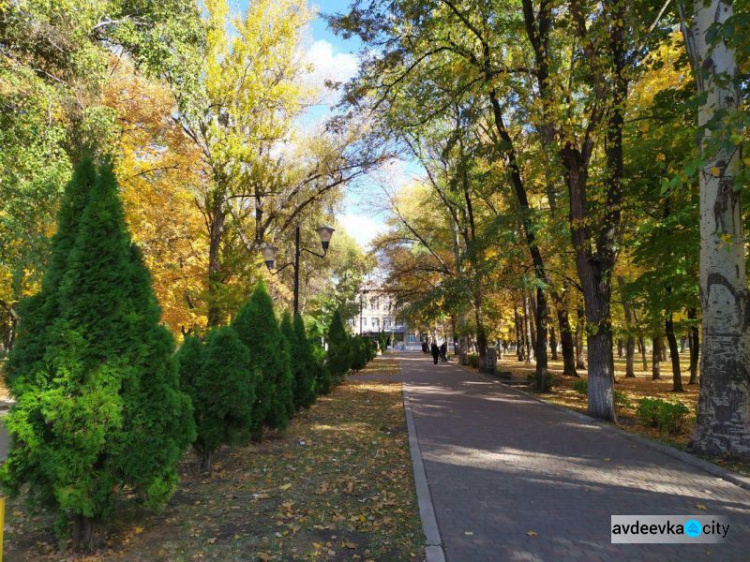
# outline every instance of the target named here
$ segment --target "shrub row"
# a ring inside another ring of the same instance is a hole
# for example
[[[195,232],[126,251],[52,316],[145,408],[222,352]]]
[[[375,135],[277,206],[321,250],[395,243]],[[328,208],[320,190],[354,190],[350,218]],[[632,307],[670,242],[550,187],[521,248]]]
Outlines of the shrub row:
[[[140,252],[128,234],[112,164],[97,165],[91,158],[82,159],[67,187],[40,292],[22,303],[17,340],[3,368],[5,380],[16,402],[3,422],[11,435],[12,448],[0,471],[3,487],[13,495],[26,486],[30,496],[60,515],[56,527],[62,534],[74,522],[74,543],[78,548],[91,545],[95,525],[107,520],[114,513],[118,499],[126,489],[152,508],[163,506],[177,489],[179,459],[192,443],[203,469],[210,470],[212,454],[221,446],[260,438],[264,428],[284,429],[292,415],[340,382],[350,368],[359,369],[373,356],[374,348],[363,340],[348,336],[337,313],[329,330],[330,354],[307,337],[302,319],[285,315],[279,324],[265,286],[260,282],[231,325],[212,329],[203,340],[189,336],[176,354],[172,335],[160,323],[161,312]]]
[[[193,444],[203,471],[210,471],[212,455],[223,445],[232,445],[261,438],[264,428],[285,429],[289,420],[299,409],[313,405],[319,390],[329,391],[328,370],[323,357],[316,360],[301,317],[297,315],[293,321],[287,312],[279,323],[264,284],[259,281],[250,299],[242,308],[231,325],[210,330],[204,341],[188,336],[177,354],[181,388],[189,394],[193,404],[197,438]]]

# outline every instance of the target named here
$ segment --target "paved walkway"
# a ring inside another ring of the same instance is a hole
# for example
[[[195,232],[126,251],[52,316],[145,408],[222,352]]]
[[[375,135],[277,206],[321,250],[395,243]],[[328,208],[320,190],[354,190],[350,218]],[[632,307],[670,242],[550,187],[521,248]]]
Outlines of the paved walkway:
[[[448,562],[578,561],[583,562],[618,561],[684,561],[713,560],[747,562],[750,558],[750,492],[646,446],[527,397],[484,376],[467,372],[452,365],[433,365],[431,357],[418,353],[400,355],[403,380],[415,423],[417,435],[438,524]],[[726,515],[732,525],[727,544],[679,545],[619,545],[610,543],[610,516],[614,514],[631,515]]]

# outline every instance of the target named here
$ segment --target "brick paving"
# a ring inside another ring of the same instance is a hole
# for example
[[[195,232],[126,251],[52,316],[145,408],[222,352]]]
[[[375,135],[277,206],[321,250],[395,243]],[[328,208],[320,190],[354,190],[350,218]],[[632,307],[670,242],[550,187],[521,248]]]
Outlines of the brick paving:
[[[431,357],[417,353],[400,355],[404,385],[412,410],[425,470],[448,562],[562,561],[587,562],[618,561],[750,561],[750,492],[669,456],[589,422],[533,400],[482,375],[471,373],[450,364],[433,365]],[[623,545],[610,543],[610,515],[728,515],[731,527],[726,544],[678,545]],[[706,505],[704,512],[695,506]]]

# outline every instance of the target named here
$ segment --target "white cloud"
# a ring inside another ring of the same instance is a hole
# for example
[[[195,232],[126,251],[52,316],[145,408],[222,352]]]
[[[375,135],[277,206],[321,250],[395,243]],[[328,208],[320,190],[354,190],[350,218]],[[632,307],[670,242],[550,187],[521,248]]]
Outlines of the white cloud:
[[[386,230],[385,224],[365,215],[353,213],[346,213],[337,220],[340,225],[358,244],[364,248],[378,235]]]
[[[334,46],[326,40],[316,40],[310,47],[305,55],[306,62],[310,64],[313,68],[312,72],[307,76],[307,80],[310,85],[320,90],[323,98],[322,102],[331,105],[337,103],[340,93],[328,90],[325,86],[325,81],[338,82],[345,82],[356,75],[358,68],[358,59],[356,55],[351,53],[334,53]]]

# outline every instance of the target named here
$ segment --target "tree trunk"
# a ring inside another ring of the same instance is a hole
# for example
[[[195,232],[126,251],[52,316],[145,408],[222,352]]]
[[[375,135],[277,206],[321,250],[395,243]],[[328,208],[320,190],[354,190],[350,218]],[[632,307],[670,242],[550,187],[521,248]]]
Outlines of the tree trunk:
[[[628,335],[626,342],[626,378],[635,378],[634,369],[635,343],[635,339],[632,335]]]
[[[475,316],[477,324],[477,339],[476,337],[477,350],[479,357],[480,371],[485,370],[487,350],[487,341],[486,332],[482,320],[480,310],[477,308],[475,312]]]
[[[638,344],[642,360],[642,371],[647,373],[648,369],[648,365],[647,352],[644,339],[642,335],[638,337]]]
[[[524,314],[524,337],[526,356],[525,361],[528,365],[532,362],[534,353],[533,342],[531,331],[531,324],[529,300],[524,290],[523,300]]]
[[[677,341],[674,329],[673,315],[670,311],[666,316],[665,327],[670,353],[673,377],[673,392],[683,392],[681,375],[680,358]]]
[[[199,449],[197,451],[199,462],[199,472],[206,474],[211,474],[212,470],[212,451],[209,449]]]
[[[701,230],[700,287],[702,314],[702,353],[700,385],[696,427],[691,439],[691,449],[712,455],[729,454],[750,457],[750,310],[745,263],[745,244],[740,186],[735,184],[735,178],[740,170],[740,152],[729,137],[729,128],[720,125],[712,130],[711,123],[718,112],[726,112],[731,116],[741,103],[736,81],[737,69],[734,51],[721,42],[713,45],[707,43],[706,35],[713,24],[723,25],[733,14],[732,2],[717,0],[694,0],[692,22],[686,22],[685,14],[681,13],[687,51],[693,67],[698,92],[706,94],[705,103],[699,109],[700,149],[705,165],[699,173]]]
[[[223,199],[219,199],[218,189],[215,196],[218,200],[214,201],[211,215],[212,219],[210,223],[209,236],[208,290],[207,327],[214,327],[222,324],[222,316],[221,307],[219,303],[219,295],[221,291],[221,286],[223,282],[222,276],[220,255],[226,216]]]
[[[551,357],[552,360],[558,360],[558,353],[557,349],[558,345],[555,329],[553,325],[550,325],[549,330],[549,334]]]
[[[557,305],[558,322],[560,329],[560,336],[563,359],[563,375],[568,376],[579,377],[576,368],[576,354],[575,343],[572,330],[570,325],[568,311],[564,302]]]
[[[530,338],[531,348],[533,351],[534,358],[536,361],[538,352],[537,341],[537,323],[536,318],[538,310],[538,301],[534,296],[533,291],[529,291],[529,320]],[[546,354],[546,347],[545,352]]]
[[[617,341],[617,348],[618,358],[622,358],[624,356],[625,346],[623,339],[619,338]]]
[[[667,345],[665,345],[663,337],[660,337],[659,342],[660,361],[662,362],[666,362],[667,358]]]
[[[696,324],[691,324],[688,333],[688,337],[690,353],[690,379],[688,384],[696,384],[698,381],[698,371],[700,347],[700,341],[699,330]],[[697,316],[697,310],[694,308],[690,308],[687,313],[688,315],[688,319],[695,321]]]
[[[577,321],[575,337],[576,363],[576,369],[586,369],[586,366],[584,352],[584,340],[583,336],[585,329],[585,317],[583,307],[579,304],[576,311],[577,313]]]
[[[91,551],[93,547],[95,527],[95,519],[81,515],[76,515],[74,521],[74,527],[72,540],[74,549],[78,551]]]
[[[518,312],[518,308],[514,304],[514,315],[516,334],[516,353],[518,362],[524,361],[524,349],[523,334],[521,324],[521,318]]]
[[[549,381],[547,355],[547,338],[548,330],[547,321],[549,314],[546,297],[542,289],[538,287],[536,302],[536,345],[535,354],[537,359],[535,373],[535,387],[538,392],[547,392],[550,388]]]
[[[660,366],[661,356],[660,352],[661,338],[657,337],[652,339],[652,380],[658,380],[661,378],[660,373]]]
[[[626,362],[626,378],[635,378],[634,369],[635,339],[633,335],[634,329],[634,314],[629,301],[624,294],[625,284],[625,279],[620,274],[617,278],[618,286],[620,290],[626,324],[627,334],[625,346]]]

